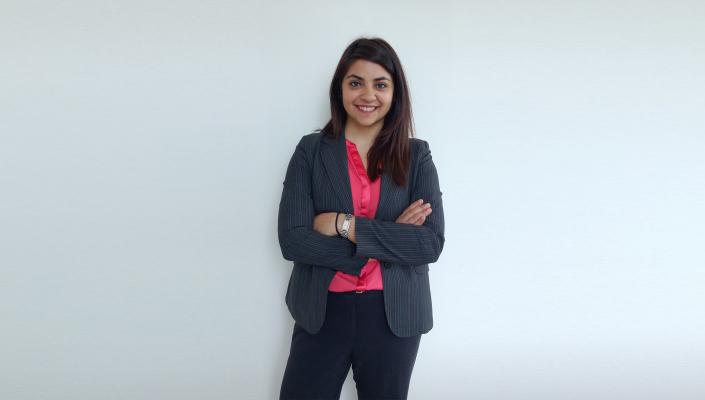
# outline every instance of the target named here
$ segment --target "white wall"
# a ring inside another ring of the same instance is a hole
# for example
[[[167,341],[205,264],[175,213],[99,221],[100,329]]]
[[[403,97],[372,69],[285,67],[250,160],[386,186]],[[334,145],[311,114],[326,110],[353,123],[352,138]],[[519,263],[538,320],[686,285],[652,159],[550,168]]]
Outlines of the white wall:
[[[705,6],[699,1],[328,2],[122,1],[37,2],[5,0],[0,3],[0,382],[1,399],[274,399],[278,395],[293,325],[283,300],[292,264],[281,257],[276,234],[276,214],[286,166],[298,139],[328,120],[328,83],[344,46],[360,35],[379,35],[396,47],[410,82],[418,136],[430,142],[444,197],[447,241],[441,259],[430,267],[435,327],[423,336],[411,384],[409,399],[541,400],[648,399],[702,399],[705,395],[705,340],[705,252],[705,118]],[[341,398],[357,399],[351,372]]]

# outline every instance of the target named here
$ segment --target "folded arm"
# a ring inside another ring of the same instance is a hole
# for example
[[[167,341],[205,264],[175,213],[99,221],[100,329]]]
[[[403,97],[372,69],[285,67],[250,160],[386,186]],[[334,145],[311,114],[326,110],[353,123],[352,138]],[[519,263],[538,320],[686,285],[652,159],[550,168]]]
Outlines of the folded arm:
[[[287,260],[325,267],[358,276],[362,268],[367,263],[368,258],[355,255],[355,244],[344,238],[336,236],[326,236],[314,230],[313,225],[315,214],[311,192],[311,171],[307,156],[302,143],[303,139],[298,143],[288,166],[278,211],[278,238],[283,257]]]
[[[441,192],[436,168],[431,156],[431,152],[427,141],[421,141],[422,146],[416,180],[413,184],[412,199],[415,200],[420,198],[431,205],[432,212],[428,215],[422,225],[417,225],[372,219],[361,217],[355,217],[354,236],[356,243],[356,250],[355,255],[362,257],[369,257],[384,261],[401,264],[416,265],[436,262],[441,254],[444,244],[444,218]]]

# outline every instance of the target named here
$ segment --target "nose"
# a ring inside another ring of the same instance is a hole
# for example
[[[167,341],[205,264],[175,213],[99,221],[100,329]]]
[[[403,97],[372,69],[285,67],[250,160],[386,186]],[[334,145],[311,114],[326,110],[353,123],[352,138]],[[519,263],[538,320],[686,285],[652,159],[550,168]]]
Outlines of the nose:
[[[361,97],[364,101],[370,102],[374,102],[375,100],[375,94],[373,88],[371,88],[367,87],[364,91]]]

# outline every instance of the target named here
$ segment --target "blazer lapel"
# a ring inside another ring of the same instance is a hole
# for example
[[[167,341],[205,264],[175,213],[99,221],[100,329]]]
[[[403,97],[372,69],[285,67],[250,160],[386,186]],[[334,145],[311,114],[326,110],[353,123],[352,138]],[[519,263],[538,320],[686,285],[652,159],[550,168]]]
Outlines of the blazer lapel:
[[[328,177],[336,194],[344,208],[341,212],[354,213],[351,187],[348,169],[347,150],[344,134],[340,134],[337,140],[329,138],[327,135],[323,135],[323,146],[321,146],[321,157]],[[380,196],[375,218],[378,219],[385,219],[386,204],[391,192],[392,188],[390,179],[386,173],[383,173],[380,179],[382,179],[380,186]]]
[[[337,140],[329,138],[325,133],[323,136],[323,146],[321,146],[321,156],[325,170],[335,193],[341,202],[343,209],[339,211],[353,214],[354,209],[353,207],[351,186],[347,168],[347,151],[345,145],[345,139],[343,135],[340,135]]]

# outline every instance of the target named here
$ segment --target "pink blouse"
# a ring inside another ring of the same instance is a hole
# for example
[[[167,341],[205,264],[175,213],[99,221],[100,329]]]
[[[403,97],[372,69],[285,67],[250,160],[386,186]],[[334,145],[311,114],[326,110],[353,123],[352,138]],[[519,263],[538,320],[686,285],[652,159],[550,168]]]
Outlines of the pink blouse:
[[[360,155],[355,144],[346,138],[348,169],[352,193],[354,215],[374,219],[376,213],[379,200],[381,179],[379,177],[373,183],[369,179]],[[373,258],[369,258],[367,263],[363,266],[360,276],[351,275],[340,271],[336,272],[329,286],[329,291],[336,292],[374,290],[383,290],[381,267],[379,261]],[[342,214],[339,218],[343,218]]]

